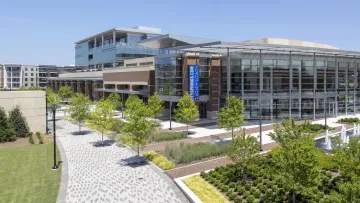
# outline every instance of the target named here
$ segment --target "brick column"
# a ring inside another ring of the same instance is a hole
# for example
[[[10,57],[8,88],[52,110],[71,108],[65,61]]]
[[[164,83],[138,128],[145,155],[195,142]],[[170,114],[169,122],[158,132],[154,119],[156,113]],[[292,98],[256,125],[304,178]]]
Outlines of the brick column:
[[[208,112],[207,113],[209,119],[215,118],[216,114],[219,110],[219,106],[220,88],[220,76],[221,72],[220,62],[220,58],[213,58],[212,57],[209,72],[210,70],[209,76],[210,84],[210,88],[209,101],[207,107]]]

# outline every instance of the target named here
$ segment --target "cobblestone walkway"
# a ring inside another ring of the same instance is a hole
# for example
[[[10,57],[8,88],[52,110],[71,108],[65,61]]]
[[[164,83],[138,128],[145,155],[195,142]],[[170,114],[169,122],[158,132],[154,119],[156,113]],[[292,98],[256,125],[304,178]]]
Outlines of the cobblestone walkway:
[[[67,157],[68,172],[68,179],[63,181],[67,181],[67,188],[65,202],[84,202],[88,203],[93,202],[129,202],[138,203],[147,202],[151,203],[170,202],[188,202],[184,195],[180,191],[171,179],[164,174],[157,168],[150,164],[139,166],[135,166],[127,164],[129,160],[136,155],[135,152],[127,148],[120,148],[114,144],[99,147],[93,146],[101,139],[101,135],[99,135],[95,132],[88,131],[86,135],[73,135],[79,128],[68,121],[60,120],[57,123],[57,136],[62,145]],[[84,132],[89,128],[83,127]],[[59,193],[59,196],[63,194]]]

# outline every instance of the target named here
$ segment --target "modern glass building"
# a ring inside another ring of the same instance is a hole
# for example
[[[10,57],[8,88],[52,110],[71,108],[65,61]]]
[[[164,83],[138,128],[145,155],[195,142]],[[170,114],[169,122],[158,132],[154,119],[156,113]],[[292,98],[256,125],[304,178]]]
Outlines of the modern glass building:
[[[173,47],[178,53],[159,55],[155,57],[155,80],[156,90],[164,100],[170,103],[176,103],[184,93],[189,90],[189,76],[188,69],[189,65],[199,65],[199,72],[200,82],[199,91],[200,97],[198,103],[201,117],[215,118],[218,111],[224,105],[226,97],[234,95],[242,99],[245,105],[247,119],[259,119],[260,115],[265,119],[279,119],[293,117],[297,119],[302,119],[306,118],[313,119],[329,116],[348,115],[357,113],[360,109],[360,78],[358,74],[360,70],[360,52],[346,51],[327,45],[298,41],[266,38],[262,40],[239,42],[214,42]],[[156,44],[162,44],[158,39],[155,44],[151,39],[139,44],[153,48],[157,48]],[[168,38],[168,40],[178,41],[173,38]]]
[[[139,58],[158,55],[159,50],[138,45],[136,44],[140,41],[162,35],[161,30],[157,28],[146,27],[142,26],[138,26],[134,28],[114,28],[109,30],[92,36],[79,41],[75,43],[75,64],[78,66],[86,66],[90,69],[98,69],[118,67],[123,65],[125,59]]]

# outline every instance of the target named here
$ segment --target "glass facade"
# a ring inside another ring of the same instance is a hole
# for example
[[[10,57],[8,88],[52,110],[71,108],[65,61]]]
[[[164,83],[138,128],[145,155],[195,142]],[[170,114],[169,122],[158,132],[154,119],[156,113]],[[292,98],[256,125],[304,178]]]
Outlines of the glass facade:
[[[327,116],[350,115],[360,111],[360,77],[357,76],[360,71],[359,62],[349,57],[322,56],[287,54],[271,55],[263,54],[261,58],[258,54],[252,54],[230,55],[230,72],[228,75],[227,56],[221,57],[219,76],[219,86],[214,84],[213,88],[220,88],[220,96],[219,103],[215,103],[220,108],[224,105],[228,90],[228,81],[230,86],[229,93],[236,96],[244,101],[246,119],[259,119],[260,111],[263,119],[288,119],[290,116],[296,119],[302,119],[307,118],[311,119],[322,118],[327,114]],[[182,96],[184,92],[183,87],[183,76],[185,75],[182,71],[184,57],[182,54],[177,57],[169,57],[163,56],[155,58],[156,88],[160,95],[167,95]],[[200,95],[210,95],[213,81],[210,77],[211,63],[211,58],[201,57],[196,58],[200,67]]]
[[[155,61],[155,69],[156,91],[160,94],[158,95],[173,96],[182,96],[183,91],[182,86],[182,80],[183,76],[182,69],[182,60],[177,58],[178,57],[171,57],[167,58],[163,58],[157,59]]]

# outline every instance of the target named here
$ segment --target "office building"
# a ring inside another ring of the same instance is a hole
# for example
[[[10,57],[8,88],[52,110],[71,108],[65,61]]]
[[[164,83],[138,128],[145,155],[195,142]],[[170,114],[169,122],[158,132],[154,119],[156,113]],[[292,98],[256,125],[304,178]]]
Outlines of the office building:
[[[136,45],[158,51],[151,59],[147,70],[141,74],[135,72],[144,69],[135,58],[133,62],[125,60],[122,66],[112,70],[108,69],[94,77],[92,83],[89,77],[80,77],[73,79],[60,77],[48,82],[53,86],[61,86],[66,81],[80,84],[80,88],[73,88],[74,91],[86,92],[81,84],[94,84],[91,92],[97,95],[90,98],[97,99],[102,96],[106,96],[108,92],[118,92],[125,96],[130,93],[141,95],[145,100],[156,90],[165,102],[165,107],[169,113],[170,105],[174,108],[181,97],[186,92],[191,92],[198,106],[201,117],[210,118],[216,118],[217,113],[224,104],[228,96],[233,95],[243,100],[245,105],[245,119],[252,119],[279,119],[293,117],[297,119],[314,119],[323,117],[354,114],[360,111],[360,77],[358,77],[360,69],[360,52],[342,50],[336,47],[328,45],[303,41],[272,38],[268,38],[238,42],[228,42],[169,34],[165,34],[138,41]],[[140,75],[145,77],[140,81]],[[135,74],[139,77],[131,77]]]
[[[114,28],[86,38],[75,43],[75,64],[78,66],[86,66],[92,70],[101,70],[105,68],[124,66],[124,60],[128,59],[145,57],[157,55],[159,50],[136,45],[139,41],[162,35],[161,30],[157,28],[146,27],[142,26],[138,26],[134,28]]]

